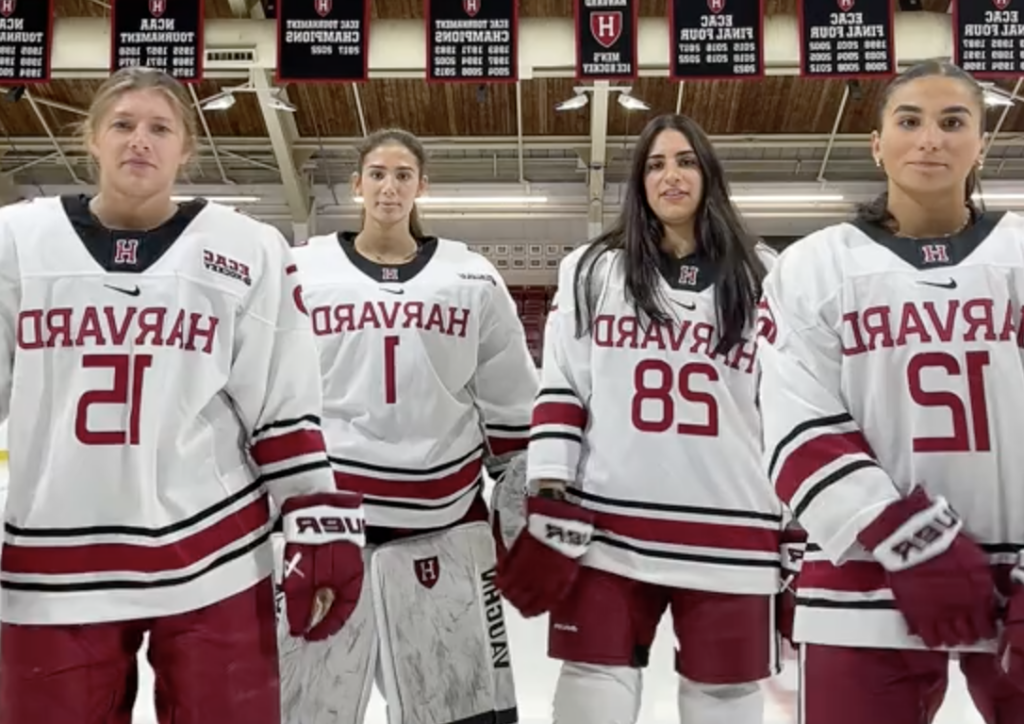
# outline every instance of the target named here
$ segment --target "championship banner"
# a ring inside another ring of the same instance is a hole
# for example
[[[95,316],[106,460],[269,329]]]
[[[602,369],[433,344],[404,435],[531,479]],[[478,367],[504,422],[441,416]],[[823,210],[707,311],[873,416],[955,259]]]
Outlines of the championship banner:
[[[895,0],[800,0],[798,8],[800,35],[801,75],[807,77],[842,78],[874,78],[895,74],[894,24]]]
[[[426,82],[510,82],[518,79],[517,54],[517,0],[425,0],[427,63]]]
[[[0,85],[23,85],[49,82],[51,75],[51,60],[53,9],[53,0],[0,0]]]
[[[162,70],[183,83],[197,83],[202,80],[203,66],[203,0],[113,0],[111,6],[111,73],[124,67],[141,66]]]
[[[954,63],[978,78],[1016,78],[1024,74],[1024,0],[952,0]]]
[[[283,0],[277,3],[277,82],[315,82],[320,83],[365,81],[368,77],[368,60],[370,8],[371,0]]]
[[[670,76],[671,80],[724,80],[761,78],[765,75],[763,30],[764,18],[764,0],[670,0],[669,8],[670,48],[671,55]]]
[[[632,80],[638,76],[637,44],[639,0],[575,0],[576,78],[580,80]]]

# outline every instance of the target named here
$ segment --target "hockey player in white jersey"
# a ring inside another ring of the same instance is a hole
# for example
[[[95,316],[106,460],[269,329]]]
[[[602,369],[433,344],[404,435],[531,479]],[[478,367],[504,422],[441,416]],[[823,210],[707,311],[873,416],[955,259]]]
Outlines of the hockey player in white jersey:
[[[870,150],[887,177],[887,192],[861,210],[855,220],[821,230],[787,249],[767,279],[759,355],[766,466],[777,491],[807,532],[809,545],[798,580],[794,638],[802,644],[803,724],[920,724],[932,720],[945,692],[950,650],[955,650],[975,703],[987,723],[1024,722],[1024,570],[1019,557],[1024,540],[1024,448],[1018,431],[1024,409],[1024,325],[1024,219],[1013,213],[981,213],[971,202],[983,156],[986,108],[983,89],[963,70],[942,61],[914,66],[893,80],[884,94]]]
[[[364,219],[361,231],[314,238],[296,252],[304,296],[319,347],[325,402],[324,427],[330,459],[339,487],[363,494],[367,515],[366,584],[350,628],[326,644],[281,639],[284,718],[290,724],[359,724],[375,679],[387,701],[390,724],[468,721],[516,722],[517,718],[509,647],[495,575],[495,548],[483,495],[484,469],[499,480],[511,456],[525,452],[538,377],[512,297],[494,266],[463,243],[427,236],[420,227],[415,200],[426,187],[424,148],[413,135],[394,129],[373,133],[363,144],[353,192],[363,199]]]
[[[747,234],[729,197],[720,162],[704,132],[688,117],[666,114],[651,121],[638,139],[622,215],[610,230],[562,261],[555,304],[546,326],[541,389],[534,409],[527,463],[531,487],[525,528],[515,537],[499,571],[499,588],[526,617],[549,612],[549,653],[563,662],[554,700],[554,720],[559,724],[633,724],[639,715],[642,674],[660,617],[670,609],[677,638],[678,709],[684,724],[756,724],[764,720],[760,682],[777,671],[773,601],[780,588],[781,508],[760,465],[759,425],[755,403],[755,320],[762,276],[775,254]]]
[[[138,655],[145,635],[156,680],[157,717],[162,724],[275,724],[280,721],[271,539],[271,506],[281,510],[291,571],[283,591],[298,623],[291,633],[318,639],[340,630],[356,603],[362,580],[362,512],[358,494],[336,492],[319,425],[321,406],[314,339],[296,293],[295,271],[286,242],[272,227],[204,200],[175,204],[170,196],[178,171],[196,145],[195,123],[187,91],[167,74],[135,67],[115,73],[98,91],[86,122],[86,146],[100,168],[97,195],[39,199],[0,210],[0,418],[9,420],[10,475],[0,576],[0,722],[7,724],[125,724],[131,722]]]

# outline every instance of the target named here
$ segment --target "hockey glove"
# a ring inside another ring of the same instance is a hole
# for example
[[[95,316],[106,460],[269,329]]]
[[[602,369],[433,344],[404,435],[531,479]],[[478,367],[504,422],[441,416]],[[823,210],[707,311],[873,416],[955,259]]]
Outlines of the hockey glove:
[[[917,488],[908,497],[891,504],[859,534],[858,539],[886,569],[897,607],[906,618],[910,634],[919,636],[929,648],[972,644],[996,636],[996,607],[995,586],[988,560],[978,545],[961,532],[962,520],[943,498],[931,500],[922,488]]]
[[[589,545],[593,532],[594,513],[564,500],[531,495],[526,504],[527,524],[515,540],[499,568],[496,584],[504,596],[524,617],[529,618],[548,612],[564,598],[574,584],[579,568],[579,560]]]
[[[353,493],[333,492],[295,496],[287,499],[282,506],[283,531],[285,540],[282,585],[291,635],[310,641],[322,640],[338,632],[349,618],[359,599],[364,576],[362,550],[365,544],[365,524],[361,496]]]
[[[999,659],[1001,667],[1012,683],[1019,689],[1024,690],[1024,553],[1021,553],[1017,566],[1010,571],[1011,591],[1007,604],[1003,628],[999,645]]]
[[[792,644],[793,640],[793,628],[796,606],[796,579],[801,569],[806,546],[807,536],[805,531],[797,527],[789,527],[783,531],[780,547],[782,582],[782,589],[777,598],[776,614],[777,618],[777,627],[780,635]]]

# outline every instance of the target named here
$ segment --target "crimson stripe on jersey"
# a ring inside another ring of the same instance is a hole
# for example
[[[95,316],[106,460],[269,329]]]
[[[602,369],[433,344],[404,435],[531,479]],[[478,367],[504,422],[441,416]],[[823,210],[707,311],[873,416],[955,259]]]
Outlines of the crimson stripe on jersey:
[[[789,453],[778,472],[775,482],[776,493],[788,505],[804,482],[824,467],[844,456],[851,455],[871,455],[871,450],[866,440],[858,430],[841,433],[823,434],[810,438]]]
[[[254,460],[261,467],[310,454],[321,453],[326,454],[324,439],[320,430],[301,429],[296,431],[262,439],[258,441],[252,446],[251,453]]]
[[[839,568],[827,561],[811,561],[804,559],[797,581],[799,589],[817,589],[865,593],[889,589],[888,577],[884,568],[876,562],[855,560],[847,561]]]
[[[286,266],[285,271],[286,275],[290,275],[298,271],[297,264],[290,264]]]
[[[304,415],[297,418],[279,420],[267,423],[256,429],[252,434],[253,439],[258,438],[270,430],[291,427],[298,427],[304,423],[307,423],[320,428],[321,421],[320,417],[316,415]]]
[[[684,552],[677,550],[664,550],[645,548],[622,540],[609,537],[597,532],[592,539],[592,543],[598,543],[630,552],[653,559],[677,562],[691,562],[722,566],[733,566],[742,568],[763,569],[772,568],[777,570],[779,566],[779,559],[755,558],[743,558],[718,554]],[[731,553],[735,552],[722,549],[722,553]]]
[[[813,428],[827,428],[852,423],[854,418],[848,413],[841,413],[836,415],[807,420],[795,426],[776,446],[773,452],[768,471],[769,477],[774,476],[775,468],[783,449],[805,432]]]
[[[339,489],[362,493],[368,496],[387,498],[440,499],[452,496],[470,486],[478,479],[481,473],[482,463],[479,458],[475,458],[453,473],[437,478],[396,481],[377,478],[334,470],[335,482]]]
[[[499,456],[521,451],[527,448],[529,441],[529,437],[503,437],[487,436],[487,443],[491,454],[495,456]]]
[[[587,424],[587,413],[585,409],[577,404],[561,402],[540,402],[534,406],[531,423],[533,427],[551,424],[569,426],[581,429]]]
[[[263,496],[205,529],[175,541],[157,546],[150,546],[122,543],[89,543],[76,546],[29,546],[7,543],[3,546],[2,568],[6,573],[52,575],[66,575],[119,572],[158,573],[185,569],[218,552],[231,544],[269,524],[269,510],[267,497]]]
[[[756,527],[649,518],[598,512],[595,521],[595,528],[641,541],[709,548],[768,552],[777,553],[779,549],[780,531]]]

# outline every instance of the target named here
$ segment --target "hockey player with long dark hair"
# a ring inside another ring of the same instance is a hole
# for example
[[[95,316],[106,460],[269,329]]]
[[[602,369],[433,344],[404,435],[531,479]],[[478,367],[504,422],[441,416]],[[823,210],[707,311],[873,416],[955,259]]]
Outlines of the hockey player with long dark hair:
[[[800,643],[804,724],[919,724],[932,721],[945,693],[951,652],[956,652],[973,700],[988,724],[1024,721],[1024,567],[1019,560],[1024,538],[1024,452],[1018,431],[1024,404],[1022,305],[1024,298],[1024,220],[1014,212],[983,213],[973,199],[984,153],[986,107],[983,90],[971,76],[952,64],[933,60],[912,67],[894,79],[884,92],[870,150],[886,177],[887,190],[849,222],[829,227],[791,245],[766,279],[759,356],[766,467],[776,489],[808,535],[808,551],[798,578],[794,638]]]
[[[527,617],[549,612],[549,654],[563,662],[553,704],[557,724],[632,724],[639,714],[643,672],[659,620],[670,609],[677,638],[678,708],[685,724],[756,724],[764,720],[760,681],[778,671],[773,601],[780,587],[781,508],[760,466],[760,439],[755,397],[755,321],[761,281],[775,254],[749,235],[730,199],[722,167],[705,132],[687,116],[665,115],[650,121],[638,139],[621,216],[608,231],[568,256],[561,265],[555,303],[546,325],[541,389],[533,413],[527,475],[530,485],[524,527],[516,531],[514,508],[497,506],[509,549],[502,561],[498,583],[508,600]]]

